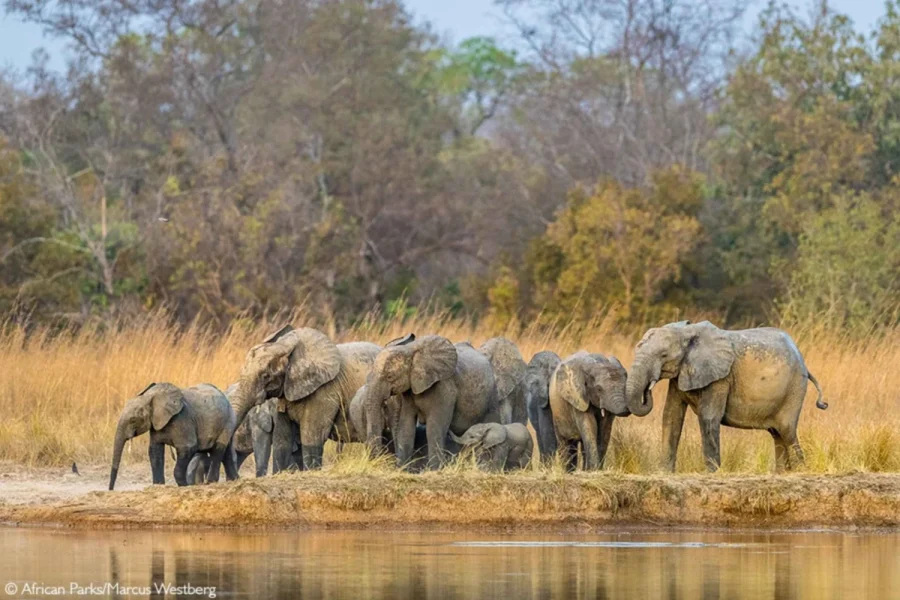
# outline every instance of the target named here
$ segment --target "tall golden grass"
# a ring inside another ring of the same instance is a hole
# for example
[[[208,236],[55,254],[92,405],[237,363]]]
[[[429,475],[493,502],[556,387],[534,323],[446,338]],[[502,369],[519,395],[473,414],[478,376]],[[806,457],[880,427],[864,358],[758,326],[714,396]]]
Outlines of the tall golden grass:
[[[246,350],[272,330],[275,323],[237,321],[224,335],[199,326],[178,328],[163,313],[106,329],[86,327],[62,334],[42,327],[27,333],[21,328],[8,325],[0,334],[0,459],[32,466],[64,465],[71,462],[94,463],[109,461],[116,419],[124,402],[151,382],[165,381],[184,386],[207,381],[223,388],[237,378]],[[819,378],[830,406],[827,411],[816,410],[812,385],[801,416],[800,435],[806,454],[806,471],[824,473],[900,471],[900,329],[885,330],[864,340],[814,327],[789,328],[813,373]],[[373,317],[350,329],[338,332],[333,326],[319,327],[338,341],[369,340],[382,343],[411,331],[421,334],[439,333],[457,341],[469,340],[476,345],[500,333],[517,342],[526,361],[539,350],[550,349],[564,356],[581,348],[616,356],[627,366],[641,330],[619,331],[609,317],[585,324],[500,331],[436,313],[386,321]],[[648,417],[617,419],[606,469],[627,473],[656,472],[660,456],[660,405]],[[765,473],[774,467],[772,440],[767,432],[722,428],[722,472]],[[678,463],[679,472],[702,472],[704,468],[696,420],[687,418]],[[125,460],[146,460],[146,438],[135,440]],[[367,468],[357,464],[361,454],[351,452],[334,467],[354,471]],[[291,321],[296,325],[312,325],[296,314]],[[656,392],[658,404],[664,399],[665,385]]]

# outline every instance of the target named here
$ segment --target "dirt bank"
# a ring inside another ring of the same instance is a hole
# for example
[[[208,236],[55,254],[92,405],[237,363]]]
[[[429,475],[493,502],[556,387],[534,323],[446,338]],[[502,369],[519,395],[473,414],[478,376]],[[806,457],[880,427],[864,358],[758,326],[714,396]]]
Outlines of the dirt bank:
[[[900,475],[859,474],[840,476],[810,475],[762,476],[577,474],[564,476],[551,474],[489,475],[476,472],[448,472],[413,475],[395,472],[364,474],[308,473],[283,475],[200,487],[148,486],[136,476],[120,492],[90,491],[104,488],[104,471],[98,467],[78,475],[43,472],[0,473],[0,520],[10,524],[54,524],[77,527],[157,527],[161,526],[290,527],[378,527],[437,526],[445,528],[595,526],[624,523],[662,525],[771,528],[824,526],[836,528],[900,526]]]

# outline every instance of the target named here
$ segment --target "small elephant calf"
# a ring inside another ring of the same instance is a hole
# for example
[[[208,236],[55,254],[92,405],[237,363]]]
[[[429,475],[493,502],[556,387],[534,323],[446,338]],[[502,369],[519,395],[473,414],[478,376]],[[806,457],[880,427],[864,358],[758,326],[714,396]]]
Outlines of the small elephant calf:
[[[479,463],[487,466],[490,470],[503,471],[526,468],[531,461],[533,450],[533,443],[531,435],[526,426],[519,423],[504,425],[497,423],[479,423],[471,427],[461,436],[456,436],[452,431],[448,433],[452,441],[464,448],[469,447],[475,448]]]
[[[175,447],[177,458],[173,476],[179,486],[187,485],[187,466],[197,452],[207,452],[223,459],[228,480],[238,478],[230,446],[230,432],[234,430],[236,417],[228,400],[216,386],[205,384],[183,389],[169,383],[154,383],[126,403],[117,426],[109,485],[111,491],[114,487],[125,442],[148,431],[150,435],[149,455],[154,484],[164,484],[165,445]],[[209,475],[212,481],[218,481],[218,472]]]
[[[256,477],[264,477],[267,473],[273,443],[274,427],[276,416],[276,399],[271,399],[251,409],[244,421],[238,426],[232,439],[232,444],[235,455],[235,463],[238,471],[249,456],[254,455],[256,470]],[[197,485],[205,483],[208,478],[207,474],[210,463],[210,452],[198,452],[190,462],[187,471],[187,479],[190,484]],[[230,396],[231,386],[226,392],[226,396]]]

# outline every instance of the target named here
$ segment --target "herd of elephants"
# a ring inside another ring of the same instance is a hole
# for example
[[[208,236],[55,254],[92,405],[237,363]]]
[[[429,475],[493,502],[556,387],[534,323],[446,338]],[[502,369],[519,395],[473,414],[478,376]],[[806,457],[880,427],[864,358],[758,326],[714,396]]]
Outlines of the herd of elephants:
[[[183,389],[168,383],[154,383],[126,403],[117,425],[109,486],[113,490],[126,440],[150,432],[149,454],[153,483],[165,483],[165,445],[175,448],[174,478],[179,485],[218,481],[221,466],[229,480],[236,479],[243,460],[254,453],[257,476],[265,476],[271,453],[274,470],[321,468],[325,441],[367,443],[374,453],[392,452],[399,466],[412,470],[437,467],[464,448],[471,447],[483,467],[501,471],[525,467],[532,460],[533,438],[525,424],[531,422],[542,460],[560,453],[568,470],[577,468],[579,449],[584,470],[601,469],[616,417],[647,415],[653,408],[652,388],[661,379],[670,379],[662,420],[663,468],[673,471],[686,410],[690,406],[699,419],[706,466],[713,471],[720,465],[720,425],[769,431],[774,441],[777,471],[794,468],[804,459],[797,437],[797,423],[810,380],[818,390],[817,408],[827,408],[819,385],[789,334],[776,328],[725,331],[708,322],[683,321],[648,330],[636,347],[630,372],[615,357],[581,351],[562,359],[550,350],[536,353],[527,364],[515,344],[504,338],[492,338],[478,348],[437,335],[409,335],[382,346],[367,342],[335,343],[318,329],[285,327],[248,351],[237,382],[223,392],[209,383]]]

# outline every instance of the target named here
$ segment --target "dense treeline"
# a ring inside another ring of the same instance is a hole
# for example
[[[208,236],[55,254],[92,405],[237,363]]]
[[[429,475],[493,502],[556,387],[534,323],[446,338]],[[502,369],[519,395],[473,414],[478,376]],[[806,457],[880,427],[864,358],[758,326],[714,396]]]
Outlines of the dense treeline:
[[[900,10],[893,0],[875,30],[864,35],[824,4],[813,5],[809,16],[772,4],[748,33],[741,0],[604,1],[499,0],[494,4],[520,36],[504,45],[481,37],[448,48],[411,18],[396,0],[308,0],[284,3],[247,0],[5,0],[6,11],[70,42],[71,59],[65,73],[52,72],[41,54],[27,72],[0,76],[0,312],[18,321],[73,322],[114,319],[166,306],[184,323],[196,318],[214,323],[301,305],[321,319],[347,324],[377,308],[391,316],[424,304],[495,321],[498,327],[607,313],[626,323],[672,317],[688,308],[718,314],[725,323],[824,317],[829,325],[860,329],[899,321],[900,278]]]

